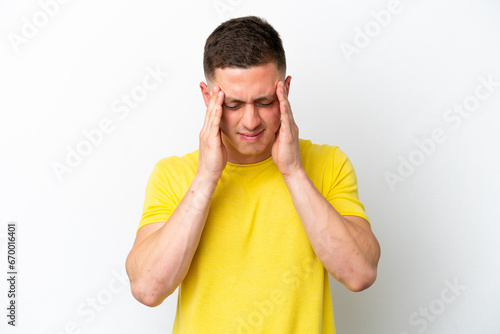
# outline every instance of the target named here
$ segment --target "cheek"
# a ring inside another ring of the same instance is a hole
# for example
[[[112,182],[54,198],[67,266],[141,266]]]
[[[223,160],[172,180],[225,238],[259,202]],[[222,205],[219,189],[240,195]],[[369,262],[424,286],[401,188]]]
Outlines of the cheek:
[[[280,112],[278,107],[277,109],[270,111],[266,118],[266,123],[270,131],[271,130],[273,134],[274,133],[278,130],[280,123]]]
[[[223,133],[227,135],[232,127],[233,127],[235,122],[234,117],[231,117],[230,113],[224,112],[221,118],[220,127]]]

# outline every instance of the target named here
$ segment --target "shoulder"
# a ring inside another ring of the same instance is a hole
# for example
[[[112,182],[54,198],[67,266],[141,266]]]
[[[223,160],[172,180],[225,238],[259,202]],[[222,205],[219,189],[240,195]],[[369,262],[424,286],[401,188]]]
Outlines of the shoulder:
[[[300,147],[303,163],[313,162],[311,163],[318,164],[330,162],[335,162],[339,163],[346,160],[348,158],[345,154],[338,146],[326,144],[316,144],[311,142],[310,140],[300,139]]]
[[[324,185],[326,183],[334,183],[343,178],[342,175],[353,173],[353,168],[349,159],[347,156],[338,146],[325,144],[315,144],[308,140],[304,140],[300,139],[302,164],[306,172],[314,183],[319,187],[320,184]]]
[[[198,151],[194,151],[183,156],[172,156],[164,158],[157,162],[150,176],[150,180],[155,180],[161,182],[162,184],[167,183],[172,185],[178,182],[181,183],[189,182],[193,178],[196,173],[198,165]]]
[[[195,173],[198,163],[198,150],[193,152],[192,152],[180,157],[178,156],[173,156],[167,157],[162,159],[156,163],[156,168],[163,170],[172,170],[177,171],[186,169],[190,170],[194,169]]]

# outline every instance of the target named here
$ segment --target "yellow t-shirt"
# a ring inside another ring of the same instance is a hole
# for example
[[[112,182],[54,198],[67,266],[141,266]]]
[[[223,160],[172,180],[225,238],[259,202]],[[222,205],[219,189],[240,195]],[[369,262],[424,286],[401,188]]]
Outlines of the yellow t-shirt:
[[[255,164],[245,165],[227,164],[214,194],[202,236],[188,273],[180,286],[173,333],[298,333],[335,333],[332,303],[328,273],[315,255],[293,205],[292,200],[282,177],[273,161],[269,159]],[[317,188],[340,214],[360,216],[368,220],[358,196],[355,172],[348,158],[337,146],[317,145],[305,140],[300,141],[303,165],[309,177]],[[172,157],[161,160],[154,169],[148,183],[143,214],[139,228],[147,224],[167,221],[187,191],[196,172],[198,164],[198,150],[182,157]]]

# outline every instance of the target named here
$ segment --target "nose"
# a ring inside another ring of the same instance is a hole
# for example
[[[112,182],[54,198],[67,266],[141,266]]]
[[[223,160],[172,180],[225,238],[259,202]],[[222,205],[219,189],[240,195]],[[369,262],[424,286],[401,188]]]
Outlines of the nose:
[[[243,114],[241,123],[245,128],[249,130],[253,130],[259,127],[261,123],[261,119],[257,109],[254,104],[248,103],[243,108]]]

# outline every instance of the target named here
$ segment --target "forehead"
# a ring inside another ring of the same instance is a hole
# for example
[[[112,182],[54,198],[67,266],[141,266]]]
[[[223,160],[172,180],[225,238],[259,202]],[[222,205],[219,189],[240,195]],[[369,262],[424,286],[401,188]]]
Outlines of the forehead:
[[[275,95],[276,86],[281,77],[275,63],[270,63],[263,65],[245,69],[241,68],[231,68],[215,69],[213,84],[219,85],[224,92],[227,98],[232,98],[244,101],[250,102],[264,95]]]

